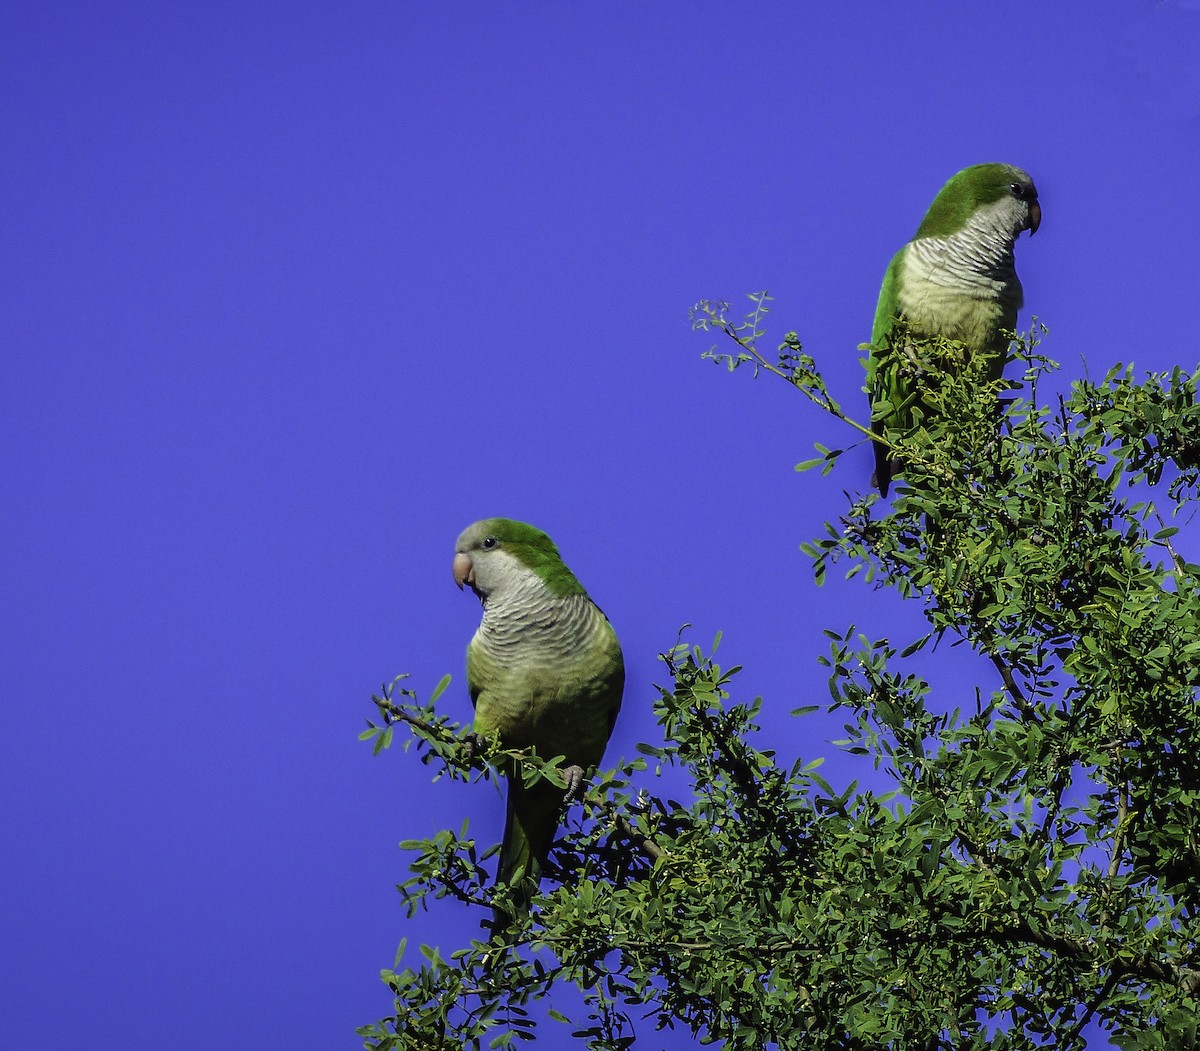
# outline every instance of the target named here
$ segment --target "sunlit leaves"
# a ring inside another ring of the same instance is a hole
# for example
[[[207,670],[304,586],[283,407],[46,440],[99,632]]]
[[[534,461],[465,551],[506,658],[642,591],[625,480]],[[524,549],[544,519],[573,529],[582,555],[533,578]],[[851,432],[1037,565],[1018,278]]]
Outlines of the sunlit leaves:
[[[654,705],[660,734],[636,747],[640,759],[595,774],[581,805],[569,810],[540,887],[500,941],[425,948],[383,975],[396,1000],[393,1015],[359,1031],[370,1048],[516,1048],[538,1035],[606,1051],[656,1043],[652,1029],[670,1027],[737,1049],[1083,1048],[1098,1026],[1120,1047],[1140,1050],[1197,1047],[1200,982],[1200,565],[1187,547],[1200,473],[1197,375],[1176,370],[1139,379],[1125,366],[1047,397],[1056,366],[1038,352],[1039,331],[1015,343],[1008,372],[1020,385],[991,380],[954,345],[932,342],[875,365],[904,371],[907,402],[894,406],[886,438],[904,464],[889,503],[847,476],[848,501],[815,538],[799,539],[818,581],[853,576],[869,624],[872,590],[892,588],[925,617],[911,638],[877,638],[855,627],[829,627],[820,643],[799,654],[795,733],[765,741],[758,725],[763,701],[739,695],[738,667],[719,664],[713,648],[677,642],[662,657],[666,678]],[[727,304],[699,303],[692,321],[730,341],[708,355],[734,372],[743,367],[783,379],[828,420],[828,438],[800,470],[846,469],[842,450],[868,435],[870,422],[840,407],[794,333],[764,354],[769,297],[761,293],[742,322],[729,321]],[[379,752],[399,735],[438,776],[464,780],[520,765],[523,777],[560,779],[556,757],[522,756],[489,741],[465,754],[466,732],[396,681],[374,699],[382,719],[363,734]],[[430,908],[503,909],[513,893],[489,882],[489,857],[458,819],[433,837],[405,843],[411,875],[399,888],[409,914]],[[841,717],[840,747],[863,764],[860,783],[833,786],[822,779],[805,722],[820,705]],[[947,688],[938,665],[951,645],[975,656],[975,678]],[[542,1002],[561,984],[581,991],[580,1017]]]

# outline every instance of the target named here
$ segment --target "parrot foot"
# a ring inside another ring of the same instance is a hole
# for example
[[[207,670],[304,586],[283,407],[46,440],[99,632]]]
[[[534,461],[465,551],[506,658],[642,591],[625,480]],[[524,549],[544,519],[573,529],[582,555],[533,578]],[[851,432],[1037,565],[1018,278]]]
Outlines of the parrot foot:
[[[568,804],[574,801],[579,795],[584,782],[584,769],[576,764],[561,770],[566,782],[566,787],[564,795],[564,803]]]
[[[485,751],[485,742],[483,736],[473,732],[466,737],[464,741],[464,751],[467,764],[473,765],[477,757]]]

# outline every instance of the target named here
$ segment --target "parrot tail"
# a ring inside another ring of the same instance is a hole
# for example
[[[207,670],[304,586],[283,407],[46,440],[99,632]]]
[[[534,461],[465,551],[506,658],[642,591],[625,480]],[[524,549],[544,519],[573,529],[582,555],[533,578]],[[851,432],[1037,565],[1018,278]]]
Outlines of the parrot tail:
[[[554,839],[564,796],[564,790],[547,781],[540,781],[528,787],[517,777],[509,777],[505,828],[499,858],[497,885],[505,884],[514,887],[513,903],[522,910],[526,911]],[[494,912],[492,940],[503,935],[512,918],[497,908]]]

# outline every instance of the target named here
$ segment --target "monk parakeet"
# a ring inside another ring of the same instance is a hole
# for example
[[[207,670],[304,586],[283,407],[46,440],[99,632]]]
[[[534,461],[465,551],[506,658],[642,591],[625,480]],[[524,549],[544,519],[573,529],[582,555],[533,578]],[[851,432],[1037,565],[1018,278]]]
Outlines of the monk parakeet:
[[[872,411],[872,430],[876,435],[900,434],[912,427],[911,390],[895,390],[896,382],[883,374],[878,359],[882,352],[899,349],[905,334],[920,338],[941,337],[962,343],[969,353],[987,355],[990,379],[1000,379],[1010,338],[1004,332],[1014,330],[1024,294],[1014,266],[1014,244],[1021,230],[1037,231],[1042,217],[1036,187],[1027,172],[1012,165],[989,163],[969,167],[955,174],[935,197],[914,237],[896,253],[885,273],[873,325],[867,382]],[[885,497],[892,477],[903,466],[885,444],[877,441],[875,483]]]
[[[625,674],[621,648],[610,623],[563,561],[548,535],[526,523],[503,518],[489,518],[470,525],[457,539],[452,571],[458,586],[469,585],[483,604],[482,620],[467,649],[467,686],[475,709],[474,730],[478,736],[498,731],[502,747],[513,749],[535,747],[540,758],[565,757],[566,792],[545,780],[527,788],[519,775],[508,777],[507,813],[498,869],[498,881],[515,885],[528,876],[537,879],[557,828],[560,809],[579,790],[585,768],[600,763],[621,703]]]

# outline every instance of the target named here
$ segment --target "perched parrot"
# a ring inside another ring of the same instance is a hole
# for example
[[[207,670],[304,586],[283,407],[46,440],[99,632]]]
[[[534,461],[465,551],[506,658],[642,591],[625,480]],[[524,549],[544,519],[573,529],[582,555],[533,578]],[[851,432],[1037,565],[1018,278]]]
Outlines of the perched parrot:
[[[912,425],[911,415],[901,407],[912,392],[889,388],[888,378],[878,372],[878,355],[909,334],[919,338],[941,337],[962,343],[970,353],[988,356],[990,379],[1000,379],[1009,342],[1005,331],[1014,331],[1024,295],[1014,265],[1014,244],[1021,230],[1037,231],[1042,217],[1036,187],[1027,172],[1007,164],[989,163],[969,167],[955,174],[937,194],[913,238],[896,253],[885,273],[873,325],[867,380],[874,434],[902,433]],[[903,466],[884,443],[875,441],[876,470],[872,481],[886,497],[891,479]]]
[[[483,618],[467,649],[467,682],[475,713],[474,728],[476,736],[498,731],[502,748],[519,749],[535,746],[540,758],[565,757],[566,791],[544,780],[526,788],[520,776],[508,775],[507,813],[498,867],[498,882],[514,884],[527,877],[537,878],[556,832],[561,807],[579,791],[585,768],[600,763],[622,701],[625,672],[621,648],[612,626],[563,561],[548,535],[528,524],[504,518],[489,518],[470,525],[457,539],[452,572],[458,586],[468,585],[482,601]],[[503,924],[498,913],[495,931]]]

